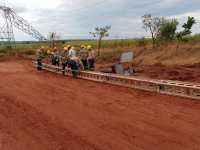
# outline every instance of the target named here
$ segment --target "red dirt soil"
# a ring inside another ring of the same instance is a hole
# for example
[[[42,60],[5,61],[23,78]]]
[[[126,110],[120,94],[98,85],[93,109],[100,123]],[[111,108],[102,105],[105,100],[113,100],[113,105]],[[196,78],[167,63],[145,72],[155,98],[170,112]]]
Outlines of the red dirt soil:
[[[198,83],[199,85],[200,81],[200,64],[196,64],[189,66],[190,65],[186,66],[164,66],[157,64],[159,65],[143,66],[138,66],[134,68],[136,68],[137,76],[141,76],[149,78],[158,79],[173,80],[180,81]]]
[[[137,73],[133,76],[143,77],[151,79],[171,80],[180,81],[198,83],[199,85],[200,81],[200,64],[177,66],[165,66],[160,64],[157,64],[153,65],[134,65],[133,69],[134,68],[136,72]],[[101,71],[104,72],[104,71],[111,72],[111,66],[116,63],[112,62],[98,62],[97,66],[97,70],[101,72]]]
[[[30,61],[26,60],[21,60],[12,59],[0,62],[0,149],[3,150],[94,150],[167,150],[200,150],[200,101],[198,101],[146,92],[114,86],[97,83],[84,80],[74,80],[69,77],[65,77],[43,71],[38,73],[32,66]]]

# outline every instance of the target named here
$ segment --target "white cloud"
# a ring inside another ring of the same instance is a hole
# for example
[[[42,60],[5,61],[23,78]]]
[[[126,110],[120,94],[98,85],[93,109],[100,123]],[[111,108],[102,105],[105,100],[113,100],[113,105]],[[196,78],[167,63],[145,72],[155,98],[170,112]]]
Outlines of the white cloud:
[[[189,0],[191,1],[183,0],[142,0],[138,1],[128,0],[85,0],[31,0],[15,0],[14,2],[11,0],[7,0],[11,5],[19,14],[21,16],[27,20],[42,33],[46,35],[50,32],[54,31],[59,33],[63,38],[72,38],[70,37],[82,38],[80,37],[88,38],[89,36],[88,32],[92,30],[97,26],[108,25],[112,25],[111,37],[140,37],[148,35],[142,27],[142,23],[141,16],[147,13],[151,13],[156,16],[175,17],[179,19],[181,23],[185,21],[189,15],[200,19],[200,7],[199,9],[200,1],[198,0]],[[20,39],[25,39],[28,38],[21,35],[23,34],[18,33]],[[195,33],[200,31],[195,26],[194,31]]]
[[[181,2],[185,1],[183,0],[163,0],[160,4],[161,7],[165,7],[166,8],[176,6],[179,4],[181,4]]]
[[[181,30],[181,26],[187,21],[188,16],[191,16],[195,18],[196,22],[195,26],[194,24],[192,31],[194,35],[195,34],[200,33],[200,10],[195,11],[187,12],[185,13],[172,16],[169,16],[169,18],[177,18],[179,22],[179,30]]]
[[[60,5],[62,4],[62,0],[27,0],[29,1],[25,0],[14,0],[16,1],[10,0],[6,0],[6,4],[10,6],[15,6],[13,7],[18,6],[25,7],[29,9],[42,8],[40,9],[48,8],[52,8],[52,9],[56,8]]]

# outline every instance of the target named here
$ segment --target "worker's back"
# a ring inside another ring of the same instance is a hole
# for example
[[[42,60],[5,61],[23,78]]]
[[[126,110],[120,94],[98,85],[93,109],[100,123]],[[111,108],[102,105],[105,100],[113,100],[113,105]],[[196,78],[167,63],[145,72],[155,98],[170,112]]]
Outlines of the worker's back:
[[[65,51],[63,52],[62,52],[61,56],[62,60],[61,58],[63,64],[64,63],[68,60],[68,53],[69,52]]]
[[[79,55],[81,60],[87,60],[88,56],[88,50],[84,48],[83,47],[80,51]]]
[[[55,51],[53,55],[55,59],[60,59],[60,56],[59,51],[56,51],[56,53]]]
[[[88,59],[95,59],[96,58],[96,54],[95,50],[90,50],[88,54]]]
[[[41,49],[38,49],[36,53],[36,59],[39,60],[43,59],[43,54]]]
[[[76,57],[76,51],[72,48],[71,50],[70,48],[68,55],[69,59],[72,59],[70,58]]]

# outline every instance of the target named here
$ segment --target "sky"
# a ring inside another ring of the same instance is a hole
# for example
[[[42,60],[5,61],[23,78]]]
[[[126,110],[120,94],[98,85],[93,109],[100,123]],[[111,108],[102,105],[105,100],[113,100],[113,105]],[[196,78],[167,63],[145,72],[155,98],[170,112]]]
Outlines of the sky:
[[[100,26],[111,25],[110,38],[133,38],[148,37],[149,35],[142,26],[142,20],[141,16],[148,13],[152,14],[154,16],[161,16],[169,18],[177,18],[180,23],[178,28],[181,29],[181,25],[186,21],[188,16],[192,16],[199,20],[200,20],[200,0],[86,0],[19,0],[0,0],[1,2],[14,9],[18,15],[22,17],[26,20],[36,29],[42,34],[46,36],[51,32],[56,32],[60,39],[74,39],[91,38],[89,32],[93,31],[95,27]],[[30,36],[23,33],[14,28],[16,40],[34,40]],[[200,24],[196,24],[193,28],[193,34],[200,33]]]

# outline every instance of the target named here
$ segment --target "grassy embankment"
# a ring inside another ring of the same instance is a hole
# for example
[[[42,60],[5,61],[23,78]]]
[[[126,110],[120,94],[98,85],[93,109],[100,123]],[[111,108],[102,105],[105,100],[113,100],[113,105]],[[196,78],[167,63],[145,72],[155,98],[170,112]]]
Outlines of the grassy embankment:
[[[184,65],[191,64],[200,63],[200,35],[196,35],[191,37],[187,39],[187,42],[181,43],[178,49],[177,48],[177,42],[166,42],[161,44],[157,47],[156,48],[152,48],[152,46],[149,40],[138,40],[134,39],[118,40],[109,40],[103,41],[101,52],[101,56],[98,58],[105,61],[110,61],[118,59],[121,53],[125,51],[134,51],[135,55],[134,63],[136,64],[147,65],[159,64],[168,65]],[[4,55],[9,53],[9,55],[14,55],[17,53],[28,55],[32,55],[35,54],[35,50],[42,45],[43,46],[47,49],[50,48],[48,44],[31,43],[29,44],[17,44],[15,50],[10,50],[8,53],[8,51],[4,49],[0,49],[0,56]],[[69,44],[74,46],[76,49],[80,49],[80,45],[92,45],[95,49],[97,46],[96,41],[70,41],[68,42],[62,43],[58,43],[56,46],[61,49],[64,46]]]

